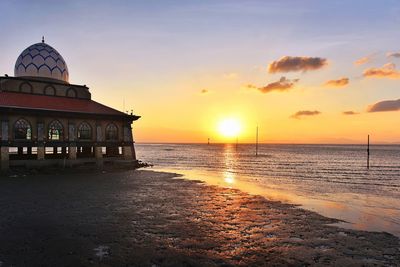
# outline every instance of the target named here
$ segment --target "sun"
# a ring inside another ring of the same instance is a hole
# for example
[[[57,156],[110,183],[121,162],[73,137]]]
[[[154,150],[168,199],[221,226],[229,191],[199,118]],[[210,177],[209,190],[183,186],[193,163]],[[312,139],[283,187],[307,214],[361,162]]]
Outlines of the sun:
[[[229,118],[230,119],[225,119],[221,121],[218,125],[218,130],[220,134],[226,137],[237,137],[239,134],[241,130],[241,125],[239,121],[237,119]]]

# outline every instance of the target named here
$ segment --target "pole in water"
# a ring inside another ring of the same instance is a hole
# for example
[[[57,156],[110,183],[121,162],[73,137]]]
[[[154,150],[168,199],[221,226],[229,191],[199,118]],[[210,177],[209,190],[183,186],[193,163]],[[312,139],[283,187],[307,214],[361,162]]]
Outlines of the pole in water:
[[[208,138],[208,146],[210,143],[210,138]]]
[[[369,165],[371,164],[369,164],[370,152],[370,137],[368,134],[367,152],[367,169],[369,169]]]
[[[256,156],[258,156],[258,126],[257,124],[256,131]]]
[[[238,136],[236,139],[236,151],[238,148]]]

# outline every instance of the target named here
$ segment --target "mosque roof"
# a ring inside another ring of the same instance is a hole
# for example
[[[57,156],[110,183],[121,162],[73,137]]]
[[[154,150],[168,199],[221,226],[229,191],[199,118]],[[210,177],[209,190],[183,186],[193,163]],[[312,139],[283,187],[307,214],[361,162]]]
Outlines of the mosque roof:
[[[31,77],[35,78],[37,77],[54,79],[60,81],[68,83],[69,79],[69,74],[66,62],[60,54],[52,47],[44,42],[44,37],[42,41],[43,42],[34,44],[23,50],[17,59],[14,70],[14,77]]]
[[[0,92],[0,107],[21,109],[40,110],[48,111],[69,112],[85,114],[104,115],[129,116],[129,115],[89,99],[85,99],[61,97],[54,96],[40,95],[27,94],[2,91],[4,92]],[[139,116],[132,116],[138,120]]]

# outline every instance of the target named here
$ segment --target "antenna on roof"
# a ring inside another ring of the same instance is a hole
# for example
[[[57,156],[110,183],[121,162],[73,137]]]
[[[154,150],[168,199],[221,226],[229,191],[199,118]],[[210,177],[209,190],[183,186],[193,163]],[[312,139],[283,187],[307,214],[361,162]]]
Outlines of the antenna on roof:
[[[45,43],[45,39],[43,35],[42,38],[42,43]]]

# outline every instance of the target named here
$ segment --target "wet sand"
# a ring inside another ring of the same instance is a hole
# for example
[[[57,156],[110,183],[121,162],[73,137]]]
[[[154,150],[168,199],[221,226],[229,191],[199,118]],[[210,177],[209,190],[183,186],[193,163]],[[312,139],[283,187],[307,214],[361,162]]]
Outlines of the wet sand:
[[[328,224],[339,222],[297,206],[269,200],[233,189],[207,185],[198,181],[191,181],[178,178],[176,174],[140,170],[119,172],[36,175],[0,178],[0,266],[194,266],[229,266],[233,265],[250,266],[360,266],[400,266],[400,239],[389,234],[342,229]]]

